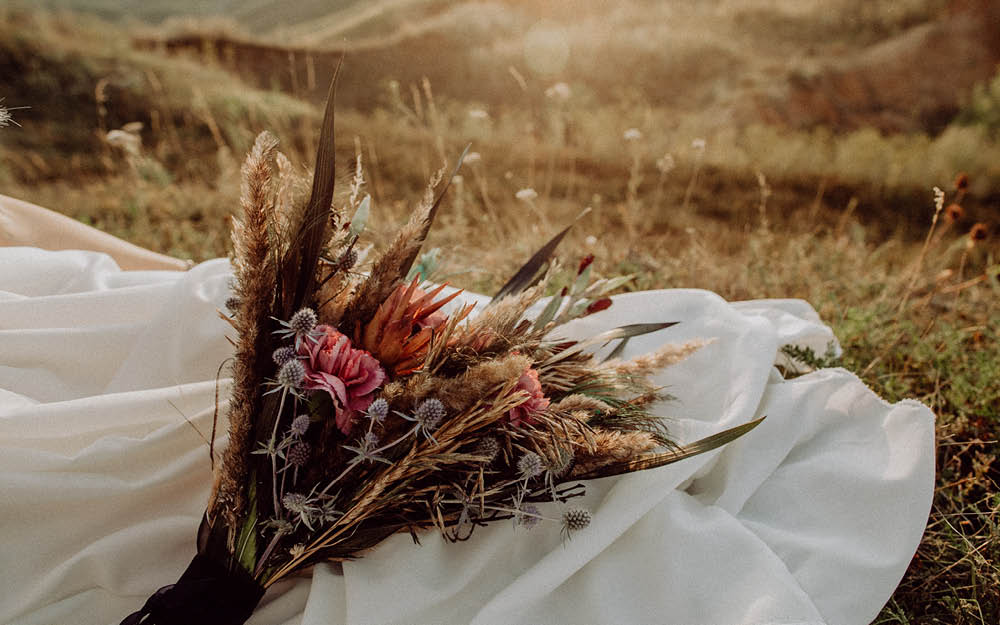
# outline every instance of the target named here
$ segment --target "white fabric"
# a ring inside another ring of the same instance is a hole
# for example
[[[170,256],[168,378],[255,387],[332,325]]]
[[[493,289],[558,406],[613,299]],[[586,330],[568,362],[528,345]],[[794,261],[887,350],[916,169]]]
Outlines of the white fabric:
[[[806,303],[794,299],[729,304],[708,291],[672,290],[621,295],[609,310],[576,322],[570,332],[581,337],[628,322],[681,321],[676,327],[631,340],[626,356],[648,351],[662,342],[714,337],[718,340],[658,377],[677,400],[661,407],[679,440],[689,441],[766,414],[762,426],[721,450],[660,469],[590,483],[584,504],[594,511],[593,523],[564,544],[555,523],[518,531],[507,521],[478,531],[467,543],[450,544],[429,532],[417,547],[407,535],[396,535],[360,561],[344,565],[342,576],[329,565],[270,589],[250,623],[320,625],[335,623],[666,623],[693,625],[862,624],[874,618],[901,578],[923,532],[932,497],[934,462],[933,414],[918,402],[884,403],[845,369],[823,370],[785,382],[773,367],[781,345],[793,342],[823,351],[834,337]],[[19,625],[116,624],[160,586],[175,581],[193,555],[195,535],[211,481],[206,438],[211,431],[216,370],[230,354],[225,323],[215,314],[226,298],[230,267],[225,260],[208,261],[187,272],[121,272],[107,256],[88,252],[46,252],[29,248],[0,248],[0,565],[0,622]],[[558,517],[559,505],[548,504],[542,512]]]

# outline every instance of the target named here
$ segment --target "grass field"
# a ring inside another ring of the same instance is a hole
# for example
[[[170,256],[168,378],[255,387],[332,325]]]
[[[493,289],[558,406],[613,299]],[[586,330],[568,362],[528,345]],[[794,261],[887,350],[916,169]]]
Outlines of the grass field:
[[[364,108],[341,108],[337,151],[346,180],[356,157],[364,162],[375,207],[370,224],[371,243],[378,245],[405,218],[430,176],[471,142],[476,156],[466,162],[427,245],[442,249],[439,275],[460,286],[487,293],[559,228],[590,207],[561,247],[566,260],[594,253],[600,275],[634,273],[632,288],[690,287],[710,289],[729,299],[799,297],[810,301],[833,328],[845,351],[837,362],[820,354],[794,353],[801,369],[832,365],[848,367],[889,402],[912,396],[930,406],[938,416],[938,483],[927,531],[908,572],[876,623],[1000,623],[1000,461],[996,460],[1000,420],[1000,239],[997,232],[1000,148],[994,116],[1000,103],[984,85],[974,103],[939,133],[884,134],[873,130],[790,129],[760,124],[726,125],[697,107],[632,92],[602,100],[583,88],[524,73],[507,107],[460,99],[461,88],[445,83],[372,78],[379,96]],[[0,192],[47,206],[151,249],[198,261],[228,253],[229,219],[237,205],[240,162],[256,132],[269,128],[296,166],[308,167],[320,121],[314,97],[297,98],[226,70],[224,63],[135,49],[123,27],[85,18],[0,9],[0,96],[11,111],[19,125],[0,129]],[[873,12],[864,25],[838,24],[802,8],[795,15],[761,2],[741,19],[770,24],[792,19],[855,44],[921,19],[928,3],[903,3],[890,18]],[[143,126],[108,139],[108,133],[138,120]],[[969,187],[955,183],[960,170],[969,173]],[[945,192],[940,211],[935,204],[934,186]],[[469,257],[476,260],[472,271],[457,272]]]

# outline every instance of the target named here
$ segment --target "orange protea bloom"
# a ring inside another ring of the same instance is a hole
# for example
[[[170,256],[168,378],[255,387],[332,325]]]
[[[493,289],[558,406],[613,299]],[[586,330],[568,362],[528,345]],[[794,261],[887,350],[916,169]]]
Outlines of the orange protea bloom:
[[[355,330],[354,344],[375,356],[384,368],[396,377],[413,373],[421,366],[435,332],[448,319],[437,312],[462,292],[458,291],[440,300],[434,301],[447,285],[441,285],[427,294],[418,288],[419,276],[408,285],[402,284],[380,305],[372,319],[366,324],[358,323]],[[455,313],[461,320],[471,312],[473,306],[468,306]]]

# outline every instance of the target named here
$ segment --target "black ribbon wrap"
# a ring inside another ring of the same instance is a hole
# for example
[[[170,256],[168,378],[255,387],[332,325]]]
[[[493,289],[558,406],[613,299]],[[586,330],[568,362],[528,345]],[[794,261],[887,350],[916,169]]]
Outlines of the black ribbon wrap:
[[[125,618],[120,625],[243,625],[250,617],[266,591],[250,574],[238,566],[233,571],[202,554],[197,554],[176,583],[160,588],[148,599],[143,607]]]

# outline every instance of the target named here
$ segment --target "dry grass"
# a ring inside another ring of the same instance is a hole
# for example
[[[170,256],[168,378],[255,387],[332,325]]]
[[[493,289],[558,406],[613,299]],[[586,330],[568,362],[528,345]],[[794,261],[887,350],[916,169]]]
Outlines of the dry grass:
[[[838,364],[852,370],[888,401],[915,396],[938,414],[938,485],[928,531],[906,576],[877,623],[985,624],[1000,622],[1000,473],[995,432],[1000,431],[1000,335],[997,231],[969,247],[969,226],[994,216],[983,199],[997,192],[997,143],[975,128],[951,128],[939,137],[781,132],[765,128],[707,128],[694,118],[671,118],[637,98],[593,106],[580,91],[561,103],[544,96],[545,82],[527,85],[543,95],[483,117],[468,115],[481,105],[442,99],[450,84],[403,85],[375,111],[340,113],[338,155],[341,164],[362,156],[375,205],[368,227],[371,241],[381,246],[408,216],[431,174],[471,139],[480,160],[467,163],[443,206],[426,248],[443,248],[436,275],[473,291],[493,292],[503,277],[585,206],[593,207],[562,244],[563,257],[573,260],[592,252],[596,275],[637,274],[633,288],[690,287],[710,289],[729,299],[800,297],[810,301],[833,327],[845,351],[837,363],[820,354],[798,353],[798,366]],[[0,191],[45,205],[157,251],[199,260],[228,253],[229,220],[239,203],[237,163],[259,130],[271,129],[296,168],[304,167],[320,118],[313,106],[272,92],[253,90],[217,67],[130,49],[107,24],[0,11],[0,66],[10,69],[5,103],[32,106],[17,117],[23,127],[0,130]],[[946,188],[959,168],[973,174],[962,221],[940,220],[925,252],[921,247],[934,211],[930,186]],[[132,161],[103,142],[103,133],[135,120],[143,121],[141,161]],[[519,188],[535,188],[534,206],[514,197]],[[626,142],[622,133],[633,126],[643,133],[638,141]],[[670,152],[674,169],[657,169],[657,159]],[[696,138],[707,139],[703,156],[691,144]],[[540,222],[533,209],[541,209],[552,227]]]

